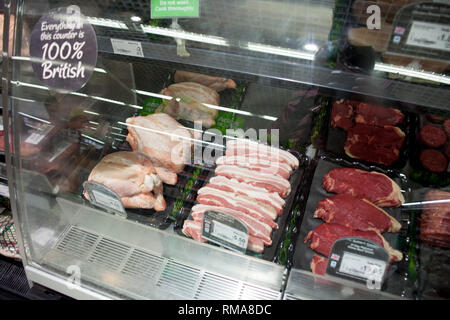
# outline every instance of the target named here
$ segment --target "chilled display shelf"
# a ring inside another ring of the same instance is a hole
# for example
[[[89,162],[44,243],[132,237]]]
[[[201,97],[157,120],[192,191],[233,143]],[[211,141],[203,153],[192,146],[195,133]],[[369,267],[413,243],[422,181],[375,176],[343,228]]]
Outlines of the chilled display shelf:
[[[124,57],[131,60],[140,59],[149,59],[218,70],[228,73],[238,73],[241,77],[246,76],[252,79],[259,77],[261,81],[284,87],[295,87],[301,84],[310,84],[332,89],[340,90],[423,106],[446,110],[450,107],[450,91],[443,87],[416,84],[398,80],[391,80],[384,78],[385,74],[381,72],[373,76],[334,70],[315,65],[312,61],[303,59],[296,61],[292,59],[287,60],[275,54],[259,54],[244,52],[238,53],[234,52],[216,51],[199,48],[187,48],[190,53],[190,58],[177,56],[176,44],[166,44],[148,41],[142,42],[143,58],[137,58],[130,55]],[[97,36],[99,53],[115,54],[110,40],[114,37]],[[450,82],[450,78],[443,76],[443,80],[447,86]],[[120,38],[120,33],[116,36]]]
[[[403,298],[373,289],[369,289],[365,286],[349,281],[332,277],[326,277],[321,275],[313,274],[309,272],[297,269],[292,269],[290,272],[283,298],[285,300],[312,300],[323,299],[327,300],[332,299],[353,300],[351,299],[366,300],[402,300]]]

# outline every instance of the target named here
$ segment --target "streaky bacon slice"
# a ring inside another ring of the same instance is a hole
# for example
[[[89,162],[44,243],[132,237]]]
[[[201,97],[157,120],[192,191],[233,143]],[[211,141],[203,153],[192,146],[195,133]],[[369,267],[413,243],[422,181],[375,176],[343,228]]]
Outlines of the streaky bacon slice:
[[[280,197],[278,193],[274,192],[270,192],[263,188],[255,187],[246,183],[242,183],[234,179],[229,179],[223,176],[215,176],[210,179],[208,184],[206,186],[218,189],[229,192],[236,193],[247,196],[254,199],[259,202],[264,203],[273,207],[279,215],[281,215],[285,204],[285,200]]]
[[[217,159],[216,162],[217,165],[234,165],[240,167],[245,168],[263,173],[277,175],[288,180],[292,172],[292,168],[288,164],[256,157],[240,156],[222,156]]]
[[[314,214],[314,218],[320,218],[328,223],[335,223],[343,225],[353,229],[362,231],[375,230],[381,232],[398,232],[401,228],[401,224],[395,219],[382,209],[376,206],[370,202],[364,199],[360,199],[347,194],[341,194],[322,199],[318,204]]]
[[[200,204],[196,204],[192,209],[191,216],[196,220],[202,220],[204,212],[209,211],[214,211],[223,213],[228,214],[238,219],[247,226],[249,235],[262,239],[267,246],[272,244],[271,236],[272,228],[263,222],[262,222],[243,212],[227,208],[220,207]]]
[[[201,236],[202,230],[201,231],[202,226],[202,222],[195,220],[185,220],[183,226],[182,231],[185,235],[190,237],[198,241],[202,242],[206,242],[207,240]],[[262,253],[264,250],[264,243],[262,239],[253,236],[249,236],[248,241],[247,250],[249,250],[258,253]]]
[[[185,219],[182,230],[183,234],[192,238],[195,240],[202,242],[206,242],[207,240],[201,236],[202,231],[201,230],[201,221],[199,224],[199,221]]]
[[[344,194],[349,194],[359,198],[364,198],[380,207],[394,207],[402,205],[405,202],[399,186],[394,181],[384,174],[373,171],[372,172],[351,168],[335,168],[330,171],[324,176],[322,185],[324,189],[331,193]]]
[[[401,252],[392,248],[382,235],[377,231],[362,231],[354,230],[345,226],[333,223],[323,223],[314,229],[310,231],[304,241],[305,243],[311,240],[310,244],[310,248],[326,256],[330,255],[332,247],[335,241],[341,238],[350,237],[358,237],[373,241],[377,243],[387,250],[391,261],[400,261],[404,258]]]
[[[215,174],[220,176],[224,176],[230,179],[235,179],[242,182],[258,187],[267,189],[270,192],[277,192],[281,197],[286,198],[289,194],[291,190],[291,186],[288,180],[275,175],[261,173],[244,168],[228,165],[218,165],[215,170]]]
[[[316,254],[314,254],[312,261],[311,259],[310,267],[313,273],[318,274],[324,275],[326,272],[327,267],[328,263],[328,259],[323,257]]]
[[[271,161],[281,162],[286,163],[293,168],[297,168],[299,165],[299,159],[289,152],[284,150],[257,142],[247,139],[235,139],[233,140],[228,140],[226,144],[226,156],[241,156],[262,157]]]
[[[204,187],[198,190],[197,202],[202,204],[225,207],[246,213],[267,224],[271,227],[277,229],[278,225],[273,221],[277,216],[276,211],[271,207],[244,196],[233,193],[226,192],[218,189],[208,187]]]

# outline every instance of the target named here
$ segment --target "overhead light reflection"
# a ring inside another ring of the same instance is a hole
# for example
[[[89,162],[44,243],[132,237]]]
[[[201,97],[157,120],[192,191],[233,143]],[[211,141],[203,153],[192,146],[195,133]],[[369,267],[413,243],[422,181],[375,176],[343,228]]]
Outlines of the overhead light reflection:
[[[426,80],[433,81],[445,84],[450,84],[450,77],[445,76],[436,74],[431,72],[421,71],[416,70],[399,66],[380,63],[375,63],[374,70],[398,74]]]

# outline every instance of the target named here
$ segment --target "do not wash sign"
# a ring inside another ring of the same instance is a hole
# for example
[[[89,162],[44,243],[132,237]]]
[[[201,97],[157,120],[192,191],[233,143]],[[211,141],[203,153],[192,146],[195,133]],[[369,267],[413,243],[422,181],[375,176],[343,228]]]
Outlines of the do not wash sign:
[[[82,15],[78,6],[70,6],[52,10],[41,18],[35,26],[31,34],[30,52],[33,68],[36,75],[42,83],[52,89],[67,91],[75,91],[83,87],[92,75],[97,59],[97,43],[95,33],[93,27],[87,22],[86,18]]]

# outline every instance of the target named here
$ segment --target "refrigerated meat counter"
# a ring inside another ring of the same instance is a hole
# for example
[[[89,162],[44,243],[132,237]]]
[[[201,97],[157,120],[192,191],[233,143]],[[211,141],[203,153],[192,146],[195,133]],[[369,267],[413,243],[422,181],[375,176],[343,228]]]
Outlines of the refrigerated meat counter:
[[[429,299],[449,299],[448,222],[449,207],[448,146],[450,116],[447,38],[450,7],[443,2],[379,1],[381,28],[372,27],[367,1],[282,1],[260,0],[232,1],[189,1],[188,7],[169,7],[162,1],[125,0],[99,3],[20,0],[2,8],[5,24],[16,28],[2,30],[7,53],[1,68],[8,80],[2,90],[4,134],[11,142],[5,152],[12,206],[23,263],[30,283],[40,284],[76,299]],[[423,50],[422,37],[429,37],[431,50]]]

